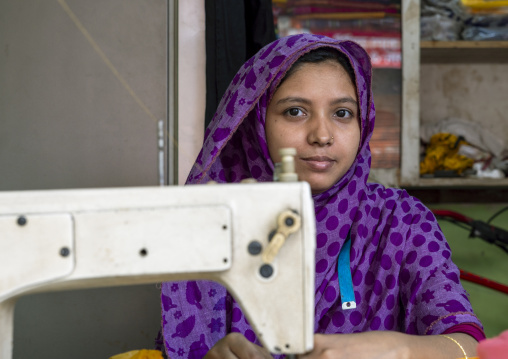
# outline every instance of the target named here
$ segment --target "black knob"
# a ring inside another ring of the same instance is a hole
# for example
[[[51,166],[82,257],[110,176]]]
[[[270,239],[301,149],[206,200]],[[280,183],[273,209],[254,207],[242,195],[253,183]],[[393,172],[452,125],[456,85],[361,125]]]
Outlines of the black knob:
[[[250,242],[248,246],[248,252],[252,255],[256,255],[260,254],[262,250],[262,246],[260,242],[255,240],[254,240]]]
[[[260,273],[262,277],[267,278],[271,277],[273,273],[273,267],[269,264],[264,264],[260,269]]]

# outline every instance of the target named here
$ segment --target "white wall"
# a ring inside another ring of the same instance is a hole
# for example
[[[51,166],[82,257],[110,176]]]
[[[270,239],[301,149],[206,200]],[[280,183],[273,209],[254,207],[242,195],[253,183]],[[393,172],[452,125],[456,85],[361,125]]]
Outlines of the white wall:
[[[179,47],[178,64],[179,68],[178,89],[178,116],[179,160],[178,172],[179,184],[184,184],[190,170],[202,146],[204,130],[206,83],[205,73],[206,69],[205,38],[205,23],[204,0],[186,0],[179,2]]]

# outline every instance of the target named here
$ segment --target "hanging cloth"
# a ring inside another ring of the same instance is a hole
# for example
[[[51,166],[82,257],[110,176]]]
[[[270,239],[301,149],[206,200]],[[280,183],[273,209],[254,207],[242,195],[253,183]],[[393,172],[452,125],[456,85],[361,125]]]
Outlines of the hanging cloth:
[[[259,51],[262,47],[276,39],[271,0],[215,0],[205,2],[206,34],[206,95],[205,128],[208,126],[223,95],[237,71],[247,60]]]

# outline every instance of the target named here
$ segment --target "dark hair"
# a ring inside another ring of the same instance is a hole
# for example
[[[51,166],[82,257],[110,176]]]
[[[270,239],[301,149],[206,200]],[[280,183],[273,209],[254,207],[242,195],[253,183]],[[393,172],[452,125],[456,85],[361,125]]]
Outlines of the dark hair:
[[[341,52],[333,48],[327,47],[322,47],[317,49],[309,51],[298,59],[291,67],[286,73],[283,78],[278,85],[279,86],[290,76],[295,72],[305,63],[319,63],[327,61],[331,61],[338,62],[345,69],[349,76],[353,84],[356,86],[355,75],[354,71],[349,60],[347,56]]]

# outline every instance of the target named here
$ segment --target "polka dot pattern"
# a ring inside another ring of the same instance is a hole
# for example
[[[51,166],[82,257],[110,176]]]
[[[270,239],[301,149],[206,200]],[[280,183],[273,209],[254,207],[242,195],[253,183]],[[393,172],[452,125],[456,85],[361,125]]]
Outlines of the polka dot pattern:
[[[371,160],[368,143],[372,135],[375,119],[375,112],[371,90],[371,69],[369,57],[363,49],[351,41],[339,41],[317,35],[302,34],[279,39],[261,50],[240,69],[225,94],[210,125],[205,132],[205,141],[188,178],[188,183],[203,183],[213,179],[219,182],[236,182],[249,177],[265,182],[272,180],[274,165],[270,158],[264,130],[266,107],[280,81],[293,62],[305,52],[322,46],[333,47],[348,56],[354,69],[360,114],[361,139],[357,157],[352,166],[338,182],[324,193],[313,196],[316,218],[316,253],[315,330],[320,333],[352,333],[370,330],[395,330],[411,334],[439,333],[455,323],[469,322],[482,325],[474,315],[458,279],[458,268],[450,261],[451,251],[433,215],[423,204],[403,190],[386,188],[378,184],[367,183]],[[243,333],[251,342],[260,343],[237,302],[218,284],[206,281],[193,282],[163,283],[161,290],[161,301],[163,316],[163,333],[167,351],[171,356],[181,348],[182,352],[189,353],[191,348],[210,348],[229,331]],[[337,257],[350,231],[352,240],[350,263],[357,309],[342,311],[337,271]]]

